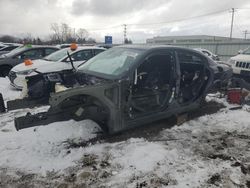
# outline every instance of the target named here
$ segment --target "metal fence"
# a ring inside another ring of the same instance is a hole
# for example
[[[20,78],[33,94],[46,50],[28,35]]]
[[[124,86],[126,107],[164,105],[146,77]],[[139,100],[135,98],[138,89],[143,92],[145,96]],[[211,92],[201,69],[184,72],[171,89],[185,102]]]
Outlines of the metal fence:
[[[237,55],[239,51],[247,48],[250,46],[250,41],[242,41],[238,42],[232,41],[225,41],[223,42],[207,42],[197,43],[174,43],[170,45],[172,45],[185,47],[192,48],[201,48],[206,49],[218,55],[221,59],[221,60],[226,61],[231,57]]]

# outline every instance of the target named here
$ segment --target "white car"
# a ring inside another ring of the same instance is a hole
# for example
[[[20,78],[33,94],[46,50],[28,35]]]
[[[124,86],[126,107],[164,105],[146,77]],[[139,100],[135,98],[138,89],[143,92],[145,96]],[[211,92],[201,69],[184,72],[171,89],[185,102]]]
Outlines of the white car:
[[[28,76],[35,75],[39,73],[46,73],[72,69],[72,66],[69,58],[67,52],[69,52],[70,56],[74,63],[73,64],[76,68],[87,60],[91,58],[101,52],[105,51],[105,48],[103,48],[91,46],[92,47],[79,47],[75,50],[71,50],[70,48],[65,48],[55,52],[49,55],[42,59],[34,60],[28,64],[24,62],[12,68],[9,74],[9,78],[12,86],[16,88],[17,89],[22,89],[24,84],[25,84],[25,77]]]
[[[217,56],[219,55],[214,54],[210,51],[206,49],[198,48],[194,48],[194,50],[201,52],[212,59],[213,60],[218,63],[222,63],[223,62],[219,60],[221,59]]]
[[[242,50],[240,51],[238,55],[235,56],[230,58],[228,62],[228,64],[230,64],[233,70],[233,73],[238,76],[241,76],[250,78],[250,47],[246,48],[248,49]]]

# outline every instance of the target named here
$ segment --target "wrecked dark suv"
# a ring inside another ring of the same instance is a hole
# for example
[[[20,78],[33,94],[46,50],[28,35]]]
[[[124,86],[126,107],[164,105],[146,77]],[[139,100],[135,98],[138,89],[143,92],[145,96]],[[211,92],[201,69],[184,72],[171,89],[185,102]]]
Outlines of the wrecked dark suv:
[[[216,84],[230,78],[232,71],[229,67],[222,67],[211,60],[201,53],[190,49],[168,46],[140,46],[130,45],[112,48],[94,57],[78,68],[78,71],[65,71],[54,73],[44,74],[28,77],[28,98],[30,101],[35,100],[44,100],[49,99],[50,109],[46,112],[39,113],[33,115],[29,114],[15,119],[15,125],[18,130],[24,128],[40,125],[45,125],[51,122],[72,119],[78,120],[91,119],[97,122],[102,128],[110,133],[113,133],[179,114],[198,108],[209,90]],[[57,89],[59,85],[61,89]]]

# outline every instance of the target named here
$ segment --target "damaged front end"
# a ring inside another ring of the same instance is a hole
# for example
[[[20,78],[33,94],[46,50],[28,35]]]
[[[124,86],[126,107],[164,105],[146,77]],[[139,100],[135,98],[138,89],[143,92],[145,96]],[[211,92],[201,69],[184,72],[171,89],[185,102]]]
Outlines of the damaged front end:
[[[105,83],[107,84],[88,86],[82,86],[68,90],[52,94],[49,101],[50,107],[48,111],[39,113],[34,115],[28,114],[26,116],[15,118],[15,126],[17,130],[35,126],[44,125],[54,122],[59,121],[65,121],[71,119],[78,121],[85,119],[91,119],[98,123],[103,129],[103,130],[107,130],[107,125],[109,125],[108,128],[112,127],[112,123],[109,119],[114,119],[117,117],[110,117],[112,111],[113,113],[119,111],[117,105],[118,99],[113,97],[118,95],[109,96],[109,93],[118,92],[118,87],[113,83]]]
[[[10,101],[7,101],[7,106],[8,110],[12,110],[24,108],[32,108],[36,106],[44,105],[49,104],[49,98],[51,93],[57,92],[59,85],[64,85],[66,90],[66,88],[68,88],[73,87],[76,83],[76,73],[71,70],[66,70],[62,71],[49,73],[38,73],[37,75],[26,77],[26,82],[23,87],[21,97],[22,98]]]
[[[60,72],[50,73],[43,73],[33,76],[27,77],[27,86],[23,88],[22,94],[24,98],[11,101],[7,101],[7,106],[8,110],[37,107],[43,105],[50,105],[49,111],[39,113],[32,115],[28,113],[24,116],[15,118],[15,126],[17,130],[35,126],[44,125],[58,121],[63,121],[71,119],[78,121],[85,119],[91,119],[95,121],[105,130],[108,128],[103,126],[109,124],[110,116],[110,111],[117,112],[118,97],[118,87],[116,83],[111,80],[100,78],[80,72],[76,72],[72,70],[65,70]]]

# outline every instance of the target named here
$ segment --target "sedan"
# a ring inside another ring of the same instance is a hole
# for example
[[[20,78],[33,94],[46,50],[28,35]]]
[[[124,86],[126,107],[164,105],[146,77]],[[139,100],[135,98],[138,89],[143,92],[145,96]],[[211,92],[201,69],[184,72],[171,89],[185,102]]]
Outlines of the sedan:
[[[32,46],[28,45],[20,48],[15,49],[8,53],[0,56],[0,77],[3,77],[8,76],[10,70],[15,66],[23,62],[27,59],[40,59],[58,50],[60,48],[49,46]]]

